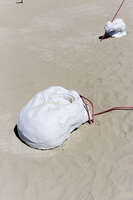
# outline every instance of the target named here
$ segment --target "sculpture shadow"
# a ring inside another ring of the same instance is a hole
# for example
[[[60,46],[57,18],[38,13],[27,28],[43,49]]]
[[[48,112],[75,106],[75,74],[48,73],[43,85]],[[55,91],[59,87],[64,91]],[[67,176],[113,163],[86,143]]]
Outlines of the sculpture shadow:
[[[114,33],[115,35],[116,31],[112,31],[107,33],[106,31],[104,35],[100,36],[99,37],[100,41],[102,38],[102,40],[106,39],[113,38],[112,36],[113,36]]]
[[[19,136],[17,128],[17,125],[15,125],[14,130],[14,132],[17,138],[24,144],[28,146],[30,146],[26,144]]]

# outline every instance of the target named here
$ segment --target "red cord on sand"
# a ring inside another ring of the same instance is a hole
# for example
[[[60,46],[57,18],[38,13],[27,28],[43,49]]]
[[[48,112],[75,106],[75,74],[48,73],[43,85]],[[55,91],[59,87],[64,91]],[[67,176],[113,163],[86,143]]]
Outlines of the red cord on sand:
[[[94,121],[94,105],[92,101],[85,97],[81,95],[80,96],[85,106],[86,112],[87,110],[88,117],[88,121],[89,123],[93,123]],[[85,100],[90,103],[92,109],[91,113],[92,111],[92,119],[91,119],[89,110],[87,104],[86,105]]]
[[[113,15],[112,22],[113,22],[117,15],[123,5],[125,0],[123,0],[121,4],[120,5],[120,6],[114,16]]]
[[[117,11],[113,17],[111,21],[112,23],[116,17],[118,14],[118,13],[123,5],[125,0],[123,0],[119,7]],[[101,39],[100,41],[102,41],[104,39],[105,35],[105,32]]]
[[[113,107],[98,113],[94,113],[94,105],[92,101],[85,97],[81,95],[80,96],[85,106],[86,112],[87,110],[88,117],[88,121],[89,123],[93,123],[94,122],[94,118],[95,116],[103,114],[114,110],[133,110],[133,106],[127,107],[123,106],[125,107],[120,106],[122,107]],[[92,115],[92,119],[91,119],[89,110],[87,106],[87,103],[85,103],[85,100],[90,103],[91,107],[92,111],[91,109]]]

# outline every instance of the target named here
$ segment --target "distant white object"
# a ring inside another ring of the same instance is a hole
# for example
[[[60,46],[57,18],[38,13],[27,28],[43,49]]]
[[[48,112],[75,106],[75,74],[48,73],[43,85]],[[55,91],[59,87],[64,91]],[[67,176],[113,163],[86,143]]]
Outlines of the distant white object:
[[[69,137],[71,132],[82,124],[88,121],[88,115],[82,100],[79,95],[76,91],[71,91],[58,86],[54,86],[47,89],[38,93],[26,104],[20,112],[18,116],[17,123],[17,128],[19,137],[26,143],[30,146],[34,148],[41,149],[48,149],[53,148],[60,145]]]
[[[126,35],[127,34],[126,31],[126,26],[123,20],[122,19],[118,19],[118,18],[113,21],[114,22],[109,21],[105,24],[104,29],[105,29],[105,33],[109,35],[110,37],[119,38]]]

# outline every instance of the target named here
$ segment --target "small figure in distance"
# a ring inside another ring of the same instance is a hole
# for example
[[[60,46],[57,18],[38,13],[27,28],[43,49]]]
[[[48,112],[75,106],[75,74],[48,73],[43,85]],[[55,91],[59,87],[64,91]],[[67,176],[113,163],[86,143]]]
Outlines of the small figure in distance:
[[[16,2],[17,4],[22,3],[23,3],[23,0],[17,0]]]

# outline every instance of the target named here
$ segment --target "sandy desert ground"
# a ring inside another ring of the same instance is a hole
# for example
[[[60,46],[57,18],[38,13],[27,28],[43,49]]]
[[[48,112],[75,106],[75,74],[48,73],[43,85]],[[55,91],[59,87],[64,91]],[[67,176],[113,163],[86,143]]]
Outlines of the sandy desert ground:
[[[110,20],[121,2],[121,0],[112,0],[108,1],[104,0],[39,0],[35,1],[31,0],[25,0],[23,4],[17,4],[12,0],[1,0],[0,3],[0,98],[0,200],[111,200],[133,200],[133,111],[118,111],[99,116],[97,116],[93,125],[85,124],[78,129],[74,133],[61,147],[51,150],[43,151],[32,149],[21,142],[15,135],[14,130],[18,113],[25,103],[35,94],[39,91],[53,85],[59,85],[69,89],[73,89],[94,101],[96,113],[112,106],[133,106],[133,1],[126,0],[118,16],[123,19],[127,26],[127,36],[120,39],[108,39],[100,43],[98,38],[104,31],[103,27],[106,21]]]

